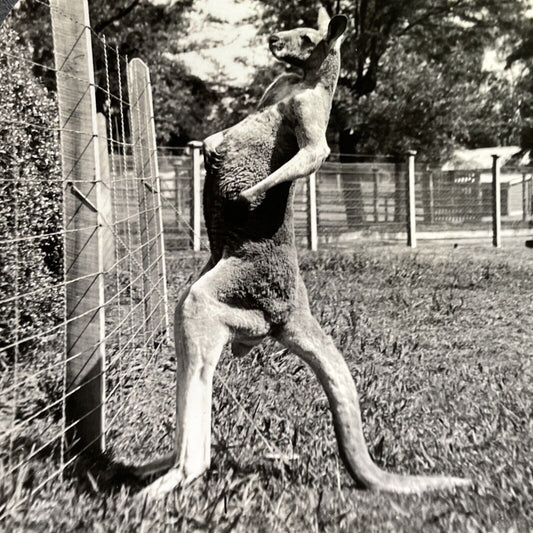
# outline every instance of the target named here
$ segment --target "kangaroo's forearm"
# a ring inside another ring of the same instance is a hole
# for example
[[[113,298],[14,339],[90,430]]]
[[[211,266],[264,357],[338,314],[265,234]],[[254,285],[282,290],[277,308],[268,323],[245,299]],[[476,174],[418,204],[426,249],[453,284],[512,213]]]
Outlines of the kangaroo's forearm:
[[[329,150],[301,149],[295,156],[266,178],[255,185],[242,192],[241,196],[245,198],[249,201],[252,201],[262,194],[278,184],[295,180],[309,175],[317,171],[328,154]]]

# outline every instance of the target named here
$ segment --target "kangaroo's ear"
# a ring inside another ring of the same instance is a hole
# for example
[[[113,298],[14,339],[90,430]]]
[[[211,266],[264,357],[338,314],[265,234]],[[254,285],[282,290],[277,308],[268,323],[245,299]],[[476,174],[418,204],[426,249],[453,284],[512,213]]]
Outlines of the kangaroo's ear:
[[[327,33],[329,24],[330,22],[330,18],[328,13],[326,9],[322,6],[321,6],[318,11],[318,29],[321,34],[324,35]]]
[[[344,15],[336,15],[330,20],[328,27],[326,40],[331,48],[341,36],[342,36],[346,29],[348,21],[348,18]]]

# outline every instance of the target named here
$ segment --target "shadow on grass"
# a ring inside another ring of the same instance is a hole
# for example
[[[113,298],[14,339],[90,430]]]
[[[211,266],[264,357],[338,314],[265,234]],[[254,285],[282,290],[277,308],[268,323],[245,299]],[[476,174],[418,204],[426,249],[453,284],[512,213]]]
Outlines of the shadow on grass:
[[[77,490],[88,493],[112,494],[123,488],[127,488],[132,495],[143,489],[149,483],[135,475],[133,466],[115,460],[109,455],[105,453],[99,454],[92,453],[90,454],[84,454],[78,458],[66,472],[67,477],[77,482]]]
[[[17,437],[12,443],[11,462],[13,466],[0,464],[0,517],[27,504],[34,496],[40,493],[44,484],[50,485],[53,493],[66,482],[79,494],[111,494],[119,491],[123,487],[127,487],[133,495],[146,485],[134,475],[132,466],[113,460],[108,454],[92,454],[86,453],[76,458],[62,457],[61,447],[58,439],[46,444],[39,439],[25,435]]]

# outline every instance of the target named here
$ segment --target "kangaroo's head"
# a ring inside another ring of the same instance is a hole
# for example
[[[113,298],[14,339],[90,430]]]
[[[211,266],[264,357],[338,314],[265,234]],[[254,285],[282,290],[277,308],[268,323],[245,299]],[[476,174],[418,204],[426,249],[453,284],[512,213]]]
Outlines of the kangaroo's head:
[[[336,15],[330,19],[325,10],[320,8],[318,22],[319,29],[301,28],[275,33],[269,37],[269,46],[272,53],[277,59],[305,70],[317,69],[332,50],[339,51],[341,42],[341,37],[346,28],[348,20],[345,15]]]

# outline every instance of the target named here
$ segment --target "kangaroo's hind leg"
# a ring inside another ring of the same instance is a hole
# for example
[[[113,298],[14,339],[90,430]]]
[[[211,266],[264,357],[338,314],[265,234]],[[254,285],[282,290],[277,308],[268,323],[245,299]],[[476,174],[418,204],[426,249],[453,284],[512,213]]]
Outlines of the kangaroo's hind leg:
[[[231,261],[222,260],[192,285],[186,296],[176,310],[175,317],[175,336],[177,363],[176,415],[176,438],[175,461],[169,472],[147,487],[144,492],[151,497],[157,497],[165,494],[180,484],[187,483],[202,474],[210,464],[212,386],[214,372],[225,344],[232,339],[265,336],[270,328],[260,313],[233,307],[220,302],[217,296],[221,285],[227,283],[227,276],[231,274],[232,266]]]
[[[386,472],[380,469],[371,459],[364,438],[357,391],[348,367],[342,355],[335,347],[331,338],[325,334],[310,312],[305,287],[299,278],[297,305],[285,326],[276,332],[275,337],[283,344],[309,364],[325,390],[333,416],[334,425],[340,453],[345,465],[356,482],[363,487],[399,493],[412,493],[468,485],[471,481],[460,478],[400,475]]]
[[[176,462],[176,448],[170,453],[157,459],[144,464],[133,469],[134,475],[140,479],[147,479],[165,472],[169,470]],[[188,298],[191,287],[189,285],[181,295],[178,302],[175,313],[176,318],[174,323],[175,337],[178,337],[177,331],[180,326],[180,312],[186,299]],[[196,277],[193,284],[215,266],[215,262],[211,256],[210,258]],[[182,343],[177,339],[175,343],[175,348],[178,355],[177,360],[178,366],[183,359],[179,356],[183,351]],[[179,383],[182,373],[178,368],[177,375],[177,379]],[[184,388],[182,384],[181,391]],[[179,385],[177,390],[180,390]]]

